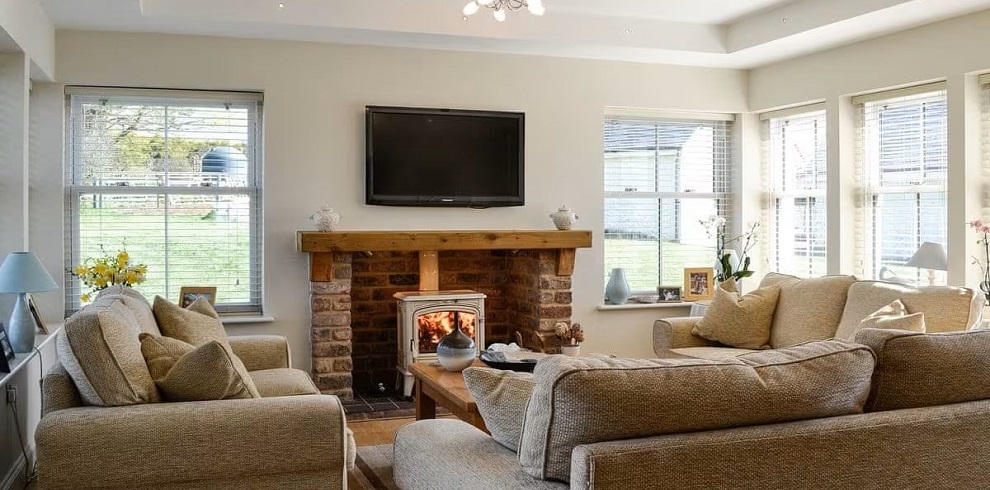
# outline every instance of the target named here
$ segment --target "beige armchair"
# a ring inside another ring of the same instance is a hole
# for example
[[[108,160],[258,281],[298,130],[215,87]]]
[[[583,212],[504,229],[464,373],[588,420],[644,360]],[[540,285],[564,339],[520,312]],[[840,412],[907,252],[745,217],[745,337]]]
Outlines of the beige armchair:
[[[338,397],[318,394],[285,395],[299,393],[308,374],[289,368],[289,352],[284,338],[276,336],[246,336],[229,338],[232,348],[254,377],[264,372],[266,390],[258,389],[268,398],[172,403],[160,403],[114,407],[82,406],[76,386],[64,368],[58,366],[44,378],[44,414],[36,433],[40,487],[45,490],[90,488],[147,489],[342,488],[346,487],[346,423]]]

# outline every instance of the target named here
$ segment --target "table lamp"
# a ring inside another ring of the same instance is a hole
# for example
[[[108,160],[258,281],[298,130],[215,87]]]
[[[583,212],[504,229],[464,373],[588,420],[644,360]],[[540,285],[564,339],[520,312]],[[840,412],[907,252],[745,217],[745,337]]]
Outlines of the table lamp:
[[[922,269],[928,269],[928,274],[929,286],[935,286],[935,271],[947,271],[947,255],[944,247],[940,244],[932,242],[924,242],[905,265]]]
[[[20,353],[31,352],[34,348],[35,336],[37,325],[30,311],[26,293],[50,291],[59,287],[33,252],[12,252],[4,260],[0,267],[0,293],[18,293],[7,329],[9,340],[14,352]]]

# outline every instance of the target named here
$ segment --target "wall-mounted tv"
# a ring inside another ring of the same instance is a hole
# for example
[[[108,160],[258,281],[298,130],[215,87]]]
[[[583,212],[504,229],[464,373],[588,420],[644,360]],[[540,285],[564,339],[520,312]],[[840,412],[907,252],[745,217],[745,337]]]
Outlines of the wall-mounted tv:
[[[511,112],[370,106],[366,110],[366,203],[376,205],[407,206],[491,207],[524,205],[524,152],[525,114],[520,112]]]

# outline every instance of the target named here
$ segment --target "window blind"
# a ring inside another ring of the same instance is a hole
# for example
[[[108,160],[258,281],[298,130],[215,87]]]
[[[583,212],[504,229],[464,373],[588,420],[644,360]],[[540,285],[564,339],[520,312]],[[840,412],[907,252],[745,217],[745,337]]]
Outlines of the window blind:
[[[920,280],[919,270],[904,265],[924,241],[946,244],[947,114],[946,93],[943,85],[927,91],[889,98],[874,97],[859,104],[858,109],[856,174],[862,196],[857,222],[861,239],[857,251],[865,277],[888,278],[891,272],[899,276]]]
[[[764,210],[767,231],[770,270],[802,277],[820,276],[826,274],[826,143],[826,121],[824,109],[801,112],[792,111],[785,116],[764,118],[762,131],[764,172],[767,197]]]
[[[728,218],[731,213],[731,160],[729,152],[729,139],[732,122],[723,117],[716,120],[700,120],[692,118],[632,119],[610,116],[604,121],[605,275],[614,267],[624,267],[632,290],[638,292],[653,292],[658,285],[673,286],[683,285],[683,268],[688,267],[709,267],[715,264],[715,240],[708,236],[700,222],[715,214]]]
[[[97,258],[126,249],[133,263],[147,264],[146,281],[135,288],[147,296],[160,295],[177,302],[182,286],[216,286],[216,310],[230,314],[258,314],[262,307],[261,172],[262,98],[260,94],[183,91],[159,91],[67,87],[67,147],[69,151],[65,180],[67,186],[65,259],[67,271],[91,258]],[[66,278],[66,309],[68,314],[81,307],[80,294],[89,290],[70,274]]]
[[[984,219],[990,216],[990,75],[985,74],[980,77],[982,91],[981,100],[981,171],[982,185],[980,217]]]

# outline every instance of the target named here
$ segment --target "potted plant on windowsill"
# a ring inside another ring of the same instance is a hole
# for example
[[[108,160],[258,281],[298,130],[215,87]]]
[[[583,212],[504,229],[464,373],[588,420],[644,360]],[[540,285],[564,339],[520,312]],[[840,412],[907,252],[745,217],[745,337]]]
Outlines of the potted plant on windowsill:
[[[574,323],[569,325],[565,322],[559,322],[555,324],[555,330],[556,336],[561,340],[561,353],[568,356],[577,357],[580,355],[580,343],[584,341],[584,333],[580,323]]]

